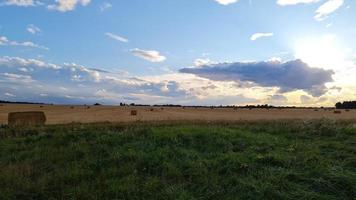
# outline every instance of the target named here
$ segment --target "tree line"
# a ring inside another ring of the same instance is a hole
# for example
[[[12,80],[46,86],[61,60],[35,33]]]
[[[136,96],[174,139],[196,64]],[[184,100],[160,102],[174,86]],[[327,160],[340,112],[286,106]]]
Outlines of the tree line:
[[[345,101],[341,103],[341,102],[336,103],[335,107],[338,109],[356,109],[356,101]]]

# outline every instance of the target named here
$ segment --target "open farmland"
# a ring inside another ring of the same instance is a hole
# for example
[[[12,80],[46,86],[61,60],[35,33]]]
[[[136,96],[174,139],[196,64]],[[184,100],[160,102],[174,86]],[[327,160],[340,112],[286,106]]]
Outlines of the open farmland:
[[[302,120],[327,118],[327,119],[350,120],[356,119],[356,110],[349,110],[351,111],[341,110],[341,114],[335,114],[333,109],[260,109],[250,109],[216,108],[193,108],[189,107],[185,108],[176,108],[166,107],[162,108],[158,107],[131,107],[109,106],[85,106],[41,105],[2,104],[0,107],[0,124],[7,124],[7,117],[9,112],[38,111],[44,111],[47,118],[47,124],[63,124],[75,122],[80,123],[105,122],[121,122],[144,121],[203,121],[248,121],[271,120],[296,119],[304,119]],[[137,115],[135,116],[130,115],[132,110],[137,110]]]

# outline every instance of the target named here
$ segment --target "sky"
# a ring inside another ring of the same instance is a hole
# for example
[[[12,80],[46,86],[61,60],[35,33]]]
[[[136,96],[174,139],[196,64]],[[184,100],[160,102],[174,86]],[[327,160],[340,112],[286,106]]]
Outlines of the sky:
[[[17,101],[26,101],[63,104],[89,104],[98,102],[104,104],[132,103],[145,104],[220,105],[270,104],[284,106],[333,106],[337,101],[356,100],[356,1],[352,0],[0,0],[0,100]]]

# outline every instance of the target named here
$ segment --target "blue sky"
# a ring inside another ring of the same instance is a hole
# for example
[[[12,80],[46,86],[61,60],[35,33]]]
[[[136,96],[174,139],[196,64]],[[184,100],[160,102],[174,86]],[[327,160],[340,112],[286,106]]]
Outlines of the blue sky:
[[[335,101],[356,98],[356,82],[352,81],[356,73],[356,20],[356,2],[351,0],[167,0],[1,0],[0,5],[0,99],[60,103],[84,103],[101,102],[111,104],[122,102],[149,103],[169,103],[215,105],[226,104],[268,103],[282,105],[333,105]],[[285,80],[298,80],[309,84],[288,84]]]

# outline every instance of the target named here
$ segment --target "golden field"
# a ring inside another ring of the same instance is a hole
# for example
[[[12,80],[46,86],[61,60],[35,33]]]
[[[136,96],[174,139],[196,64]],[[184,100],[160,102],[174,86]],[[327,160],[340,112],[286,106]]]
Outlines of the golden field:
[[[33,105],[11,104],[0,104],[0,124],[6,124],[7,122],[8,113],[12,112],[35,111],[43,111],[46,115],[48,124],[86,123],[99,122],[121,122],[144,121],[188,121],[192,120],[213,121],[246,121],[269,120],[292,119],[318,119],[325,118],[330,119],[351,120],[356,119],[356,111],[352,110],[348,111],[344,110],[340,110],[342,114],[335,114],[333,109],[274,109],[251,109],[217,108],[190,108],[192,107],[182,108],[177,107],[175,108],[166,107],[162,108],[158,107],[136,107],[132,106],[128,107],[112,106],[90,106],[50,105]],[[131,116],[131,110],[137,110],[137,116]]]

